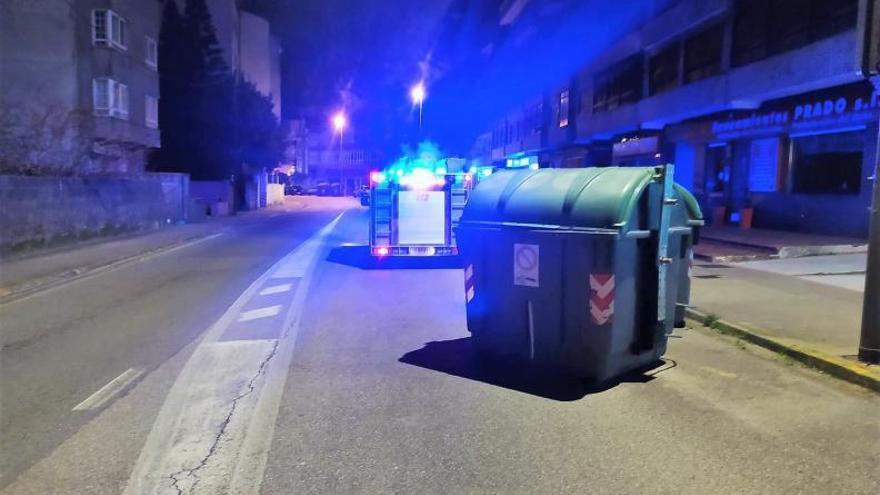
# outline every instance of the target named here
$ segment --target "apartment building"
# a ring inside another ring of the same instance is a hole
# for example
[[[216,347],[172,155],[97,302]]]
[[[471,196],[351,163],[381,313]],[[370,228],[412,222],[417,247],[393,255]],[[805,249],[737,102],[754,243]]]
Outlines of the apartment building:
[[[71,167],[63,168],[62,173],[138,173],[144,170],[146,151],[160,146],[158,118],[159,80],[157,70],[157,43],[159,32],[161,4],[155,1],[127,0],[80,0],[68,2],[49,0],[7,0],[0,6],[0,85],[3,89],[2,104],[6,114],[20,117],[14,130],[56,151],[56,160],[70,160]]]
[[[501,166],[535,162],[547,167],[576,167],[592,165],[646,165],[675,162],[677,180],[695,192],[707,214],[717,223],[738,223],[744,210],[753,212],[753,226],[859,237],[866,237],[880,104],[880,89],[867,77],[877,51],[878,3],[867,0],[678,0],[649,21],[624,35],[566,81],[507,114],[480,140],[492,142],[483,158]]]
[[[340,135],[329,130],[324,132],[315,132],[309,133],[305,160],[308,165],[308,173],[307,184],[311,185],[320,183],[341,184],[345,194],[349,194],[368,184],[370,171],[384,168],[387,164],[386,157],[374,147],[361,141],[352,130]]]

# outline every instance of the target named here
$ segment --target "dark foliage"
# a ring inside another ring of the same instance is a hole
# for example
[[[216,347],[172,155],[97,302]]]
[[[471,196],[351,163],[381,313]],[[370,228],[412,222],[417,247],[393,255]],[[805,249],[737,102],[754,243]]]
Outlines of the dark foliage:
[[[165,1],[159,44],[160,100],[160,125],[163,146],[151,159],[153,168],[157,170],[187,172],[196,180],[225,179],[241,172],[244,165],[256,169],[273,167],[281,157],[280,135],[270,99],[229,69],[223,57],[205,0],[188,0],[182,16],[173,1]]]

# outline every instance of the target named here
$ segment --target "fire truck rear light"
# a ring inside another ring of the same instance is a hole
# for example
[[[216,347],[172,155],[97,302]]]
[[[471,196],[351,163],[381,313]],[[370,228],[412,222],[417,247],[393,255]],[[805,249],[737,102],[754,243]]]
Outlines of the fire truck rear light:
[[[390,252],[388,248],[386,247],[379,247],[374,249],[374,255],[379,256],[387,256]]]
[[[370,179],[373,184],[381,184],[385,182],[386,181],[386,177],[384,173],[375,171],[370,173]]]

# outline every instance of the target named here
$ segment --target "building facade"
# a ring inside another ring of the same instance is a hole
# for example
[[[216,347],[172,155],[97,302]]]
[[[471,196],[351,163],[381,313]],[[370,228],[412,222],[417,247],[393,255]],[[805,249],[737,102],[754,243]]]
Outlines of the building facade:
[[[16,136],[25,149],[18,153],[5,143],[3,153],[12,153],[12,159],[34,164],[34,173],[86,174],[93,173],[138,173],[143,171],[148,150],[159,147],[158,114],[159,85],[157,51],[161,4],[136,0],[78,0],[74,2],[59,2],[51,0],[8,0],[0,5],[0,81],[5,137]]]
[[[576,167],[592,165],[650,165],[673,161],[676,165],[676,179],[697,194],[707,215],[717,223],[740,223],[747,214],[753,226],[856,237],[866,237],[880,104],[880,89],[870,82],[868,62],[878,28],[877,3],[866,0],[805,0],[798,2],[775,0],[687,0],[674,2],[638,29],[627,33],[562,84],[513,110],[492,128],[490,158],[500,166],[528,157],[550,167]]]
[[[305,181],[308,185],[325,184],[341,184],[342,194],[349,194],[369,183],[369,175],[372,170],[381,170],[387,165],[385,156],[374,148],[361,143],[353,132],[347,132],[341,135],[328,131],[321,133],[310,133],[307,142],[307,154],[305,158],[308,169]]]

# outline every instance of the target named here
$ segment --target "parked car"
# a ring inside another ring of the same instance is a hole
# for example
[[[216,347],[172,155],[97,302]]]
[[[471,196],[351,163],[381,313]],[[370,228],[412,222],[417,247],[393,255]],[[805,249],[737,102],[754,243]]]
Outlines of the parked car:
[[[355,191],[355,196],[359,199],[362,206],[370,206],[370,188],[365,185]]]
[[[324,182],[317,185],[317,196],[338,196],[342,195],[341,191],[342,191],[340,183],[328,183]]]
[[[285,195],[301,195],[305,194],[305,190],[302,186],[294,184],[286,184],[284,190]]]

